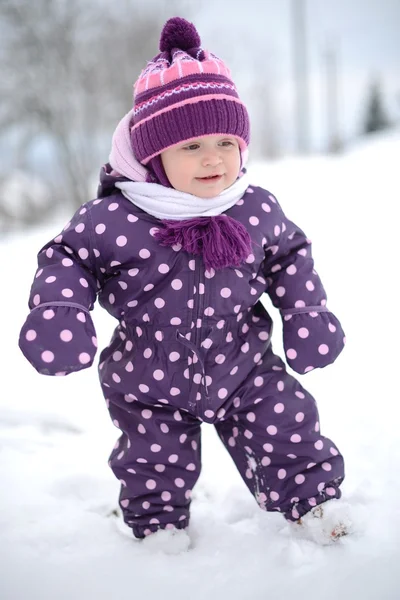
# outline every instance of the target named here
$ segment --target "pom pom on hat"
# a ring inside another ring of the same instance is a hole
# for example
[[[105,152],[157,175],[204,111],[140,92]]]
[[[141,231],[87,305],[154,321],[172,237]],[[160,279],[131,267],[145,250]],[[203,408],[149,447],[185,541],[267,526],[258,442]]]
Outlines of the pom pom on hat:
[[[184,50],[201,46],[201,39],[194,25],[183,18],[175,17],[168,20],[165,24],[161,33],[159,48],[161,52],[172,50],[174,48],[178,48]]]

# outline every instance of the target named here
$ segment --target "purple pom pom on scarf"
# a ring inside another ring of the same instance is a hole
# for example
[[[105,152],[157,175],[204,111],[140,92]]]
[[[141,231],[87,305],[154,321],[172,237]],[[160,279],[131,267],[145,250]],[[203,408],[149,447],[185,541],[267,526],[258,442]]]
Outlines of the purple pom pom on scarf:
[[[252,252],[251,237],[242,223],[226,215],[219,215],[211,217],[201,217],[185,220],[162,220],[164,227],[159,229],[154,236],[162,246],[173,246],[179,244],[188,253],[196,255],[202,255],[206,270],[213,268],[217,270],[232,266],[240,266]]]

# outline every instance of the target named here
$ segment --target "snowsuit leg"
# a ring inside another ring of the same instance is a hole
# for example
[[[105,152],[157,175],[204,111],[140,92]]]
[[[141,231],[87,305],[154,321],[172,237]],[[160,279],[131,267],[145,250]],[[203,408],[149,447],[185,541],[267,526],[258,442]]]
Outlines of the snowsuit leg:
[[[184,411],[180,411],[173,407],[159,404],[151,404],[131,395],[123,395],[103,386],[103,390],[112,420],[122,433],[110,456],[109,464],[121,484],[119,501],[126,524],[131,527],[135,536],[141,538],[159,529],[185,528],[188,524],[192,489],[200,474],[201,467],[200,456],[201,450],[200,421]]]
[[[218,434],[234,461],[244,481],[262,509],[269,511],[279,511],[289,520],[294,521],[317,505],[332,498],[338,498],[342,495],[339,487],[344,477],[344,461],[334,443],[320,433],[318,410],[314,398],[300,384],[296,379],[287,373],[283,361],[269,350],[264,357],[260,372],[265,384],[257,390],[244,382],[233,401],[232,411],[227,412],[223,421],[215,424]]]

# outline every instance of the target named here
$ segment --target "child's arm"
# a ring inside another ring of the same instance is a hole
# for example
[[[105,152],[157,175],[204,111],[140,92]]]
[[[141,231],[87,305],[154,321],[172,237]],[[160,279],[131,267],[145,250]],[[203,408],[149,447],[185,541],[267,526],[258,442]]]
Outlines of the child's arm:
[[[92,236],[90,209],[86,204],[77,211],[61,233],[42,248],[38,255],[38,268],[31,290],[29,302],[30,312],[21,330],[19,341],[19,345],[24,355],[39,373],[50,375],[63,375],[89,367],[93,362],[97,347],[96,334],[89,312],[93,308],[97,290],[101,285],[98,281],[101,275],[96,268]]]
[[[344,347],[344,333],[338,319],[326,307],[326,293],[319,277],[314,268],[314,263],[311,253],[311,243],[300,228],[286,218],[277,202],[270,216],[275,222],[273,228],[274,234],[272,239],[268,239],[265,248],[264,273],[267,279],[268,287],[267,291],[274,305],[279,308],[283,319],[283,339],[285,352],[288,364],[298,373],[306,373],[314,368],[323,367],[334,362]]]

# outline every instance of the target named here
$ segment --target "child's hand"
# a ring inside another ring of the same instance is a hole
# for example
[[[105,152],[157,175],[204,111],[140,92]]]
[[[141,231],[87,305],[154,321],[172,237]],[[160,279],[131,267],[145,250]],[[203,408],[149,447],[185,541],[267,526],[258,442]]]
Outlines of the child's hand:
[[[322,368],[334,362],[344,347],[345,341],[344,333],[338,319],[330,311],[316,312],[311,311],[284,315],[283,320],[283,341],[287,361],[291,368],[297,372],[302,374],[317,368]]]
[[[96,333],[89,313],[72,306],[50,306],[33,309],[28,316],[21,330],[19,341],[19,345],[23,353],[28,360],[39,373],[47,375],[64,375],[87,368],[92,365],[97,348]]]

